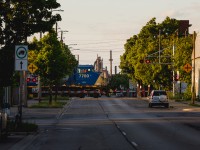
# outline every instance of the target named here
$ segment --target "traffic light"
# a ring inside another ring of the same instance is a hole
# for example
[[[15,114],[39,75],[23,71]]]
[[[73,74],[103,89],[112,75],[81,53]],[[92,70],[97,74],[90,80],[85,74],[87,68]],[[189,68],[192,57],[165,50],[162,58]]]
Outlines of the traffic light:
[[[147,59],[145,60],[146,64],[149,64],[150,62],[151,61]]]

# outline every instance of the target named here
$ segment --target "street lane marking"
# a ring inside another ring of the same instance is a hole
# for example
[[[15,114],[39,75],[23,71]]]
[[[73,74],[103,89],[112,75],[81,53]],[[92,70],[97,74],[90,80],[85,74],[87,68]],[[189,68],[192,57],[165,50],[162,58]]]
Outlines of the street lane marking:
[[[131,142],[133,146],[137,147],[138,145],[138,144],[132,141],[133,142]]]

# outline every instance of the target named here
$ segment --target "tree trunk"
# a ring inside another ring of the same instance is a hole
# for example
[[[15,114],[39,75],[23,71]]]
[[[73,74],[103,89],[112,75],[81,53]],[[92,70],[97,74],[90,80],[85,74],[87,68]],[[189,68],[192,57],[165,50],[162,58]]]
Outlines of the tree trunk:
[[[55,103],[57,101],[58,89],[58,85],[56,85],[55,90]]]
[[[52,104],[52,86],[50,86],[49,89],[49,104]]]

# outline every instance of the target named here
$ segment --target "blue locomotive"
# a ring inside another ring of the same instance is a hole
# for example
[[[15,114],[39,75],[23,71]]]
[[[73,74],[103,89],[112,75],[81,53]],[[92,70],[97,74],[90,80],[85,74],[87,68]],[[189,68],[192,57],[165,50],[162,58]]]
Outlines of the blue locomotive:
[[[72,96],[84,97],[87,96],[97,97],[101,96],[99,87],[97,82],[100,77],[101,72],[96,72],[93,65],[78,65],[78,66],[74,71],[72,75],[70,76],[66,82],[65,93],[66,95],[71,97]]]
[[[66,85],[70,85],[85,86],[92,86],[96,85],[96,83],[101,73],[102,72],[97,72],[94,70],[94,66],[92,65],[79,65],[74,71],[73,75],[70,76],[66,83]]]

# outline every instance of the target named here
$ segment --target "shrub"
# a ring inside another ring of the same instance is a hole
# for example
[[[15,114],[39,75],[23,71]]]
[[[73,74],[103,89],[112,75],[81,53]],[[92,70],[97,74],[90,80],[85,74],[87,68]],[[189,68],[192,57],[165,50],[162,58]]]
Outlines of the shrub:
[[[188,85],[186,90],[183,95],[184,100],[191,100],[192,96],[191,87],[191,85]]]
[[[7,127],[8,134],[10,132],[36,132],[38,129],[38,125],[35,125],[37,124],[27,122],[17,123],[13,120],[8,120]]]

